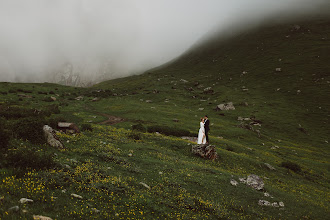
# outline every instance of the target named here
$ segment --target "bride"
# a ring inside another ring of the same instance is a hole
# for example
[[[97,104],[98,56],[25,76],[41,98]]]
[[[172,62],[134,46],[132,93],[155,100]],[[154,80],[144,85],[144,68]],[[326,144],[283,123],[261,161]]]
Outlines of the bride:
[[[197,144],[206,144],[205,128],[204,127],[204,118],[201,118],[200,123],[200,127],[198,135],[198,139]]]

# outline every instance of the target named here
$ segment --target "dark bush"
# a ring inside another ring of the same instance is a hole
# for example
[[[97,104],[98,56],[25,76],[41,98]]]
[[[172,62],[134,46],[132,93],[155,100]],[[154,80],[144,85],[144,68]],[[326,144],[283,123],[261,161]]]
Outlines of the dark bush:
[[[91,124],[82,124],[81,127],[81,131],[92,131],[93,130]]]
[[[234,148],[230,146],[227,146],[226,149],[228,151],[234,152]]]
[[[55,92],[54,91],[50,91],[49,94],[55,94]]]
[[[23,101],[23,99],[21,98],[19,98],[18,101]]]
[[[127,136],[130,138],[136,140],[141,140],[141,135],[138,133],[133,131]]]
[[[5,91],[4,92],[0,92],[0,94],[5,95],[7,95],[9,93]]]
[[[18,148],[20,149],[13,150],[8,152],[8,155],[6,159],[6,165],[12,167],[26,169],[33,169],[37,170],[48,169],[56,167],[56,162],[55,162],[52,154],[47,154],[36,151],[38,150],[27,148]]]
[[[4,129],[4,125],[2,124],[0,124],[0,151],[7,150],[9,144],[10,136],[9,132],[8,131]],[[2,119],[0,122],[1,123],[2,123]]]
[[[138,124],[132,125],[132,130],[143,132],[146,132],[147,129],[140,123]]]
[[[40,144],[45,143],[45,139],[43,131],[43,127],[46,123],[45,119],[40,117],[27,117],[29,118],[24,118],[15,123],[13,131],[17,138],[20,138],[24,140],[28,140],[33,143]]]
[[[50,111],[52,114],[59,114],[60,113],[59,106],[58,104],[51,104],[53,105],[48,105],[46,108],[46,110]]]
[[[15,93],[18,92],[14,89],[9,89],[9,93]]]
[[[151,126],[147,127],[147,130],[149,133],[158,132],[165,135],[170,135],[179,137],[186,136],[190,136],[192,135],[191,132],[188,131],[183,129],[177,128],[172,128],[167,126],[163,126],[155,125],[156,126]]]
[[[280,166],[283,167],[284,167],[293,171],[297,173],[301,171],[301,167],[297,164],[293,162],[287,161],[286,162],[282,162]]]

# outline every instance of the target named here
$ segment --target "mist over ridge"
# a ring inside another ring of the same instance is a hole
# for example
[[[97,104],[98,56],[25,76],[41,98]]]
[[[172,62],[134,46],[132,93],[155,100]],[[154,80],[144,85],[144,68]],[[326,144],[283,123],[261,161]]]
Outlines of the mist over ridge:
[[[115,1],[97,0],[93,1],[63,0],[54,1],[46,0],[33,0],[29,1],[17,0],[0,0],[0,81],[21,82],[41,82],[45,81],[78,86],[86,86],[104,80],[140,73],[155,66],[160,65],[180,55],[203,36],[217,27],[218,32],[225,31],[233,25],[238,26],[243,21],[245,25],[252,25],[261,21],[270,16],[286,14],[295,15],[318,12],[327,1],[323,0],[290,0],[268,1],[256,0],[246,1],[242,0],[229,3],[223,0],[216,0],[200,1],[196,0],[166,1],[162,0],[156,1],[149,0],[133,1],[127,0]]]

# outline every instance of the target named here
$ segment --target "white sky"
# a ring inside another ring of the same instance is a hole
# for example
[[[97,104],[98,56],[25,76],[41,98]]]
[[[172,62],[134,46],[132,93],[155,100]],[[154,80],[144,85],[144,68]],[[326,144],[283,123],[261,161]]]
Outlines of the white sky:
[[[50,73],[67,61],[74,65],[75,71],[79,70],[87,76],[94,76],[103,62],[110,62],[107,74],[115,74],[114,77],[123,76],[161,64],[178,56],[208,32],[216,27],[221,28],[231,24],[253,19],[264,19],[268,14],[279,13],[288,9],[296,11],[308,10],[316,7],[326,0],[237,0],[233,1],[225,0],[0,0],[0,81],[45,81]]]

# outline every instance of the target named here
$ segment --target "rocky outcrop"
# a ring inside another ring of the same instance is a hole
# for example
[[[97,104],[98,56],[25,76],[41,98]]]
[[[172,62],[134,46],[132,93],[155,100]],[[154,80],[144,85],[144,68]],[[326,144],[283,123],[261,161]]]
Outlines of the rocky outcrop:
[[[229,103],[225,103],[217,105],[216,110],[218,111],[222,111],[235,110],[235,108],[233,104],[233,102],[227,102]]]
[[[215,146],[211,145],[193,145],[192,148],[192,152],[193,154],[201,156],[203,158],[209,159],[212,160],[216,159],[218,157],[217,153],[215,149]]]
[[[252,174],[248,176],[247,181],[247,185],[248,185],[257,190],[262,190],[264,186],[264,183],[262,179],[258,176],[254,174]]]
[[[43,130],[48,144],[52,146],[52,147],[61,148],[61,149],[65,147],[64,146],[60,140],[57,136],[54,130],[49,126],[48,125],[44,125]]]

